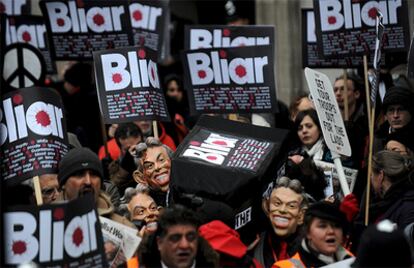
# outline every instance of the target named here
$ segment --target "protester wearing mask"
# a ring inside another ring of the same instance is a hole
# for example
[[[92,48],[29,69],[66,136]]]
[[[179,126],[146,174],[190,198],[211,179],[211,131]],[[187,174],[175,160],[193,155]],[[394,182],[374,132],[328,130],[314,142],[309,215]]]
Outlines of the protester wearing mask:
[[[43,204],[50,204],[61,200],[62,196],[61,195],[61,190],[59,186],[58,178],[57,177],[58,175],[53,173],[49,173],[47,174],[43,174],[39,176],[39,181],[42,197]],[[29,180],[31,186],[34,190],[33,180]]]
[[[312,205],[306,210],[304,222],[305,237],[302,240],[301,245],[297,253],[290,259],[276,262],[273,266],[275,268],[290,268],[321,267],[330,264],[352,257],[353,255],[342,246],[344,232],[347,222],[344,214],[332,203],[324,201],[320,201]]]
[[[121,205],[120,210],[124,212],[124,216],[134,223],[137,228],[142,236],[146,233],[146,234],[153,233],[156,231],[158,224],[158,220],[161,207],[157,206],[154,200],[149,194],[149,189],[146,185],[138,184],[136,188],[128,188],[125,190],[125,194],[123,198],[124,204]]]
[[[260,239],[254,251],[254,256],[263,267],[269,267],[275,262],[279,260],[287,259],[292,256],[297,251],[300,241],[299,231],[303,221],[305,210],[308,204],[307,198],[301,184],[298,180],[292,180],[286,177],[280,177],[277,181],[269,197],[264,198],[262,204],[263,210],[268,218],[270,224],[266,231],[261,234]]]
[[[137,170],[134,171],[133,176],[136,182],[146,185],[150,188],[150,194],[154,199],[158,205],[165,207],[167,206],[167,194],[169,191],[171,164],[172,150],[167,146],[161,143],[157,138],[149,137],[143,142],[137,145],[134,154],[136,158]]]

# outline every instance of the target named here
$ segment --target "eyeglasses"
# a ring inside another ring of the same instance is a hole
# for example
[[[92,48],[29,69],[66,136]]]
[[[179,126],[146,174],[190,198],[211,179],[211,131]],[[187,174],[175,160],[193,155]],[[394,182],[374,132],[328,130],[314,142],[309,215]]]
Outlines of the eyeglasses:
[[[61,190],[55,187],[51,187],[53,188],[45,188],[41,190],[42,195],[46,197],[49,197],[55,193],[59,193],[60,191]]]

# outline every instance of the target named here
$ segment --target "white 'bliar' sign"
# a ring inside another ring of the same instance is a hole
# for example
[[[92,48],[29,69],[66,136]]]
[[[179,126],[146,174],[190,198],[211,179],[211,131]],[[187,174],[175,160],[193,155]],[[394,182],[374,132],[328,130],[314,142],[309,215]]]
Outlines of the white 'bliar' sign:
[[[341,155],[351,156],[351,150],[345,127],[334,93],[330,80],[325,74],[315,71],[309,68],[305,68],[305,74],[307,81],[313,100],[319,119],[325,141],[329,149],[333,152],[335,152]]]

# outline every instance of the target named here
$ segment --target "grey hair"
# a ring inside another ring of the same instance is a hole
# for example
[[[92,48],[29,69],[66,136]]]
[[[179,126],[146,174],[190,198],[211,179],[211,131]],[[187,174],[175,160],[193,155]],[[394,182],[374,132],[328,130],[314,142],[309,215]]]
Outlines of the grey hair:
[[[147,137],[145,141],[140,143],[135,146],[135,154],[134,156],[137,167],[138,172],[143,173],[143,168],[144,168],[141,161],[140,161],[143,156],[148,148],[160,147],[160,146],[164,148],[166,151],[170,159],[171,159],[174,153],[171,148],[164,144],[157,138],[151,137]]]
[[[139,194],[143,194],[150,195],[150,190],[148,186],[140,183],[139,182],[135,188],[131,187],[128,187],[125,191],[124,195],[121,199],[121,203],[118,210],[119,210],[120,214],[121,214],[129,219],[131,218],[130,212],[129,212],[128,208],[128,204],[132,199],[135,196]]]
[[[382,150],[384,151],[380,151],[374,155],[373,160],[372,168],[375,173],[379,173],[382,170],[387,177],[391,183],[394,183],[401,180],[405,178],[405,174],[406,175],[413,171],[413,158],[407,155],[401,155],[400,153],[392,151]]]
[[[278,178],[272,191],[278,188],[284,187],[289,189],[302,196],[303,199],[301,203],[301,207],[307,207],[309,202],[308,197],[300,181],[296,179],[291,179],[285,176],[281,176],[283,177]]]

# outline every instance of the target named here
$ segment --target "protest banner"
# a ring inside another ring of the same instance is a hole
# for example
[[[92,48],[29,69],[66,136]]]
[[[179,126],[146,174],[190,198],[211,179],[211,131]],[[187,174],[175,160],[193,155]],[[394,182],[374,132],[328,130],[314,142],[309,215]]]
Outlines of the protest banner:
[[[313,0],[314,5],[317,42],[323,56],[339,58],[345,56],[359,55],[368,54],[375,49],[375,28],[377,9],[384,15],[384,24],[386,28],[384,35],[383,45],[386,52],[408,51],[410,38],[409,32],[408,11],[408,6],[407,1],[403,0],[398,1],[392,0],[374,1],[376,0],[364,0],[355,2],[351,0]]]
[[[4,60],[3,72],[1,78],[3,80],[4,92],[16,89],[25,88],[35,86],[43,86],[46,73],[46,64],[43,55],[38,49],[31,45],[26,43],[16,43],[6,47],[4,50],[3,60]]]
[[[274,74],[274,53],[272,44],[266,46],[227,48],[215,48],[183,51],[181,55],[184,66],[184,84],[189,96],[191,114],[210,113],[256,113],[277,112],[277,104]]]
[[[8,185],[14,185],[20,182],[38,175],[49,173],[57,173],[58,164],[63,155],[68,151],[68,143],[66,129],[65,115],[63,111],[63,105],[59,94],[54,90],[46,88],[32,87],[13,91],[2,96],[2,103],[0,111],[0,155],[1,163],[0,163],[2,182]]]
[[[0,14],[15,15],[24,15],[31,14],[31,4],[30,0],[0,0]]]
[[[327,162],[318,160],[315,160],[315,165],[319,167],[325,171],[331,171],[332,173],[333,184],[334,192],[337,193],[340,189],[337,187],[341,184],[339,184],[339,176],[334,164],[332,163]],[[356,179],[358,174],[358,170],[345,167],[343,167],[344,173],[350,190],[352,193],[353,187],[354,189]]]
[[[142,239],[137,235],[137,230],[103,217],[100,217],[106,257],[110,267],[118,267],[123,264],[125,264],[127,260],[132,258],[136,251]]]
[[[41,0],[39,4],[45,19],[52,58],[56,60],[79,60],[92,59],[92,52],[102,50],[128,46],[132,45],[131,25],[128,10],[127,1],[119,1],[109,0],[105,1],[95,0],[86,1],[64,0]]]
[[[408,56],[408,63],[407,74],[407,78],[412,79],[414,79],[414,44],[414,36],[411,42],[410,48]]]
[[[185,37],[184,50],[195,50],[205,48],[224,48],[233,47],[256,46],[269,45],[274,46],[275,42],[274,33],[275,30],[273,26],[240,26],[218,25],[197,25],[199,26],[185,25]]]
[[[133,37],[133,44],[140,47],[149,48],[152,50],[157,51],[158,58],[158,62],[160,62],[166,58],[169,54],[170,44],[170,40],[169,29],[170,19],[169,0],[160,0],[156,1],[150,0],[131,0],[129,3],[129,12]]]
[[[327,58],[322,55],[318,46],[316,34],[315,23],[315,17],[313,9],[302,9],[302,58],[303,68],[307,67],[312,68],[356,68],[360,67],[363,63],[363,58],[358,56],[343,56],[336,58],[331,57]],[[374,56],[372,52],[368,55],[369,57],[372,64]]]
[[[1,265],[8,266],[32,262],[37,264],[41,267],[107,267],[103,247],[102,234],[97,212],[92,195],[88,195],[76,199],[70,202],[43,206],[18,206],[6,208],[3,214],[4,240],[2,250],[4,258]]]
[[[340,155],[351,156],[351,149],[341,113],[340,112],[331,83],[328,77],[324,74],[313,70],[309,68],[305,68],[305,74],[308,85],[318,116],[326,145],[330,150],[340,179],[341,187],[345,195],[349,193],[349,188],[346,182],[345,176],[339,156]]]
[[[5,32],[2,32],[1,38],[4,38],[6,46],[16,43],[27,43],[39,49],[41,52],[46,63],[47,69],[47,73],[51,74],[56,73],[56,66],[54,61],[52,61],[49,49],[48,49],[46,33],[46,27],[43,18],[40,16],[24,15],[26,16],[8,16],[5,23]]]
[[[94,53],[95,76],[96,77],[99,102],[104,121],[107,124],[127,122],[138,120],[154,120],[169,121],[170,119],[166,105],[165,97],[160,84],[157,65],[157,53],[149,49],[130,47],[120,49],[100,51]]]
[[[205,214],[203,218],[207,221],[218,217],[240,233],[244,243],[255,238],[252,229],[256,228],[261,210],[261,198],[260,194],[272,179],[282,160],[280,150],[288,134],[287,130],[260,127],[211,116],[202,116],[197,124],[178,147],[172,159],[171,180],[170,189],[174,202],[182,203],[189,202],[194,206],[194,201],[201,200],[202,205],[200,209]]]

